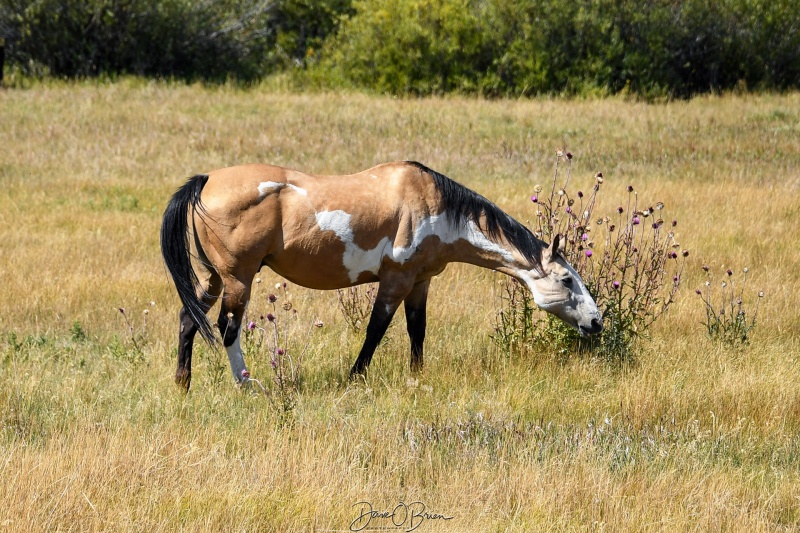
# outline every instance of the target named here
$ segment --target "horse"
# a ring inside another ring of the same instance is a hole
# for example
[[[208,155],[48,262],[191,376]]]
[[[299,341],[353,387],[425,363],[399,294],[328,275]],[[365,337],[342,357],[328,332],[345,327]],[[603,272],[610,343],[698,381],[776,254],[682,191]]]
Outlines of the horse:
[[[365,374],[375,351],[401,302],[404,306],[411,349],[410,369],[414,374],[423,368],[423,346],[426,330],[426,305],[431,279],[453,262],[468,263],[504,273],[519,280],[530,290],[537,305],[587,336],[603,331],[602,319],[594,300],[577,272],[562,258],[558,234],[548,246],[524,226],[481,195],[416,161],[386,163],[351,175],[314,175],[276,166],[255,164],[228,167],[193,176],[174,193],[165,211],[160,234],[163,257],[182,303],[175,381],[187,391],[190,385],[193,341],[197,332],[212,346],[218,345],[207,313],[218,298],[221,302],[217,324],[235,381],[242,385],[250,380],[240,343],[243,316],[256,274],[265,265],[290,282],[313,289],[331,290],[377,281],[379,285],[362,347],[352,368],[351,378]]]

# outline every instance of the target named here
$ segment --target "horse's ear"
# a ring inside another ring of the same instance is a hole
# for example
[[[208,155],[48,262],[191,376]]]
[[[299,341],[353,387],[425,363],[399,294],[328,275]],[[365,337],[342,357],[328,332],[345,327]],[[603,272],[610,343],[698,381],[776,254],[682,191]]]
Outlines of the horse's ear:
[[[545,263],[553,261],[556,256],[563,248],[560,235],[556,234],[553,239],[549,247],[543,252],[542,257],[543,262]]]

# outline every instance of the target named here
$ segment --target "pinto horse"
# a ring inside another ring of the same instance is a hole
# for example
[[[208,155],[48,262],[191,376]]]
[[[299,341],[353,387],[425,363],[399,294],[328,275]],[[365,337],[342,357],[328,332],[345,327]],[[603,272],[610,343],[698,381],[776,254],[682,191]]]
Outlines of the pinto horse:
[[[463,262],[498,271],[517,278],[531,290],[536,304],[586,335],[598,333],[604,328],[596,304],[576,271],[560,256],[558,235],[549,246],[484,197],[417,162],[399,162],[380,165],[356,174],[320,176],[268,165],[248,165],[226,168],[190,178],[173,196],[164,215],[161,231],[162,254],[182,302],[176,382],[189,390],[193,341],[197,331],[213,346],[217,341],[206,314],[221,295],[221,309],[217,323],[235,380],[241,384],[249,379],[240,344],[242,321],[256,273],[265,265],[290,282],[313,289],[338,289],[369,282],[380,282],[363,344],[350,375],[363,375],[399,304],[404,304],[411,347],[411,371],[419,371],[423,365],[423,344],[426,327],[426,304],[431,278],[442,272],[449,262]]]

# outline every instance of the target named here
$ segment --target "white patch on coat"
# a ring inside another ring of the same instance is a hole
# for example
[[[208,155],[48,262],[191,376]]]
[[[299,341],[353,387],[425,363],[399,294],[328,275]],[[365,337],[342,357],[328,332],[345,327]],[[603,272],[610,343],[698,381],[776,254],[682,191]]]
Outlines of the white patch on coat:
[[[307,196],[307,191],[302,188],[289,183],[277,182],[267,181],[269,182],[263,182],[258,185],[258,190],[261,197],[266,196],[270,191],[275,190],[279,190],[285,187],[287,187],[292,190],[303,196]]]
[[[384,237],[374,248],[366,250],[355,244],[355,238],[351,223],[352,216],[343,210],[316,212],[316,221],[322,231],[333,231],[344,244],[343,265],[347,269],[351,282],[356,282],[361,273],[370,272],[377,275],[385,257],[396,263],[405,263],[413,257],[417,250],[428,237],[437,236],[443,244],[453,243],[461,239],[466,240],[475,247],[490,253],[499,255],[507,262],[513,262],[513,253],[487,238],[472,220],[464,227],[458,228],[453,226],[445,214],[433,215],[418,222],[413,234],[411,243],[407,246],[395,246],[390,237]]]
[[[243,372],[246,371],[246,367],[241,348],[240,339],[241,327],[233,344],[225,348],[227,353],[232,373],[237,383],[242,383],[248,381],[248,378],[243,376]]]

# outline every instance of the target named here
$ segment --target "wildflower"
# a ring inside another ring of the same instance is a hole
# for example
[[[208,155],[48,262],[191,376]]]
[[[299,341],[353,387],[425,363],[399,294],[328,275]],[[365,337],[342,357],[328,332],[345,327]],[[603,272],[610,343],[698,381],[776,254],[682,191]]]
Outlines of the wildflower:
[[[573,204],[574,206],[574,199],[569,199],[567,203],[570,208]]]
[[[700,289],[696,289],[696,294],[701,295],[702,295],[702,291]]]
[[[615,226],[616,225],[612,224],[609,227],[609,231],[612,232],[615,230]]]
[[[566,152],[566,158],[569,160],[571,160],[573,156],[571,152]]]
[[[680,278],[676,275],[674,276],[673,277],[673,281],[676,283],[678,283],[679,279]]]
[[[638,216],[635,216],[632,221],[633,225],[637,225],[640,224],[640,220]]]
[[[733,273],[731,269],[727,269],[727,271],[726,272],[728,276],[732,276]]]
[[[271,313],[268,313],[266,316],[267,321],[272,322],[276,321],[275,320],[275,316]]]
[[[583,216],[584,220],[589,218],[590,214],[591,213],[587,210],[585,210]]]
[[[724,282],[724,280],[721,284],[722,288],[728,287],[727,286],[727,282]]]
[[[275,303],[277,300],[277,296],[273,294],[269,294],[271,295],[268,295],[268,301],[271,303]]]
[[[643,211],[642,215],[646,218],[650,215],[651,211],[650,209]]]
[[[672,222],[672,226],[674,227],[677,226],[677,220],[673,220]]]
[[[615,289],[619,289],[620,285],[619,281],[614,280],[612,283],[612,287]]]
[[[572,212],[571,207],[567,206],[569,207],[566,207],[565,211],[566,213],[570,213]]]
[[[244,369],[241,372],[241,374],[242,378],[247,379],[251,378],[250,377],[250,374],[248,370]]]
[[[150,301],[149,304],[151,307],[156,305],[155,301]]]
[[[586,249],[585,252],[586,257],[588,258],[592,257],[593,253],[592,250],[588,249]]]
[[[542,189],[541,185],[536,185],[534,188],[534,192],[539,193],[543,190]]]
[[[604,180],[601,172],[598,172],[595,177],[597,184],[602,184]]]
[[[627,191],[630,193],[634,191],[634,189],[632,185],[630,185],[627,187]]]
[[[706,286],[710,286],[711,285],[710,281],[707,281],[705,282]]]
[[[689,251],[687,250],[683,250],[682,252],[682,256],[684,257],[688,257],[689,255]]]
[[[588,235],[587,233],[583,233],[581,237],[582,242],[583,241],[587,241],[588,239]]]
[[[703,265],[702,269],[706,272],[710,271],[709,270],[709,266],[707,265]]]
[[[659,227],[657,223],[653,223],[652,226],[653,229],[658,229],[658,227]]]
[[[577,195],[579,198],[583,198],[584,195],[582,191],[578,191],[577,194]]]
[[[638,248],[634,246],[632,249],[633,254],[634,253],[637,253],[638,252]]]
[[[281,348],[277,348],[276,353],[276,355],[281,356],[285,354],[285,351]]]
[[[538,203],[538,199],[537,195],[533,195],[531,198],[531,201],[534,203]]]
[[[247,329],[250,331],[252,331],[256,328],[256,324],[254,321],[250,321],[247,325]]]
[[[624,211],[623,207],[619,206],[617,210],[619,214],[622,214]]]
[[[270,361],[270,365],[271,365],[273,369],[276,369],[278,365],[278,363],[277,359],[273,356]]]
[[[675,259],[677,258],[677,253],[673,251],[668,254],[670,258]]]

